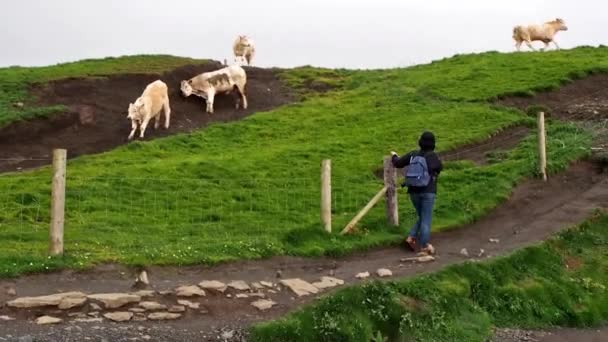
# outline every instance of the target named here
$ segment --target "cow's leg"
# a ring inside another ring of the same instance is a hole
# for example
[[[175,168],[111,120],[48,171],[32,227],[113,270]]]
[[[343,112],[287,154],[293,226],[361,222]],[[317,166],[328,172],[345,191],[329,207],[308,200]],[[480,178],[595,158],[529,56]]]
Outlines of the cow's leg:
[[[160,111],[155,117],[155,121],[154,128],[155,130],[158,129],[158,128],[160,124]]]
[[[167,129],[169,128],[170,122],[171,109],[170,106],[169,99],[167,98],[164,103],[163,105],[163,109],[165,116],[165,123],[164,128]]]
[[[544,42],[545,46],[544,44],[544,47],[540,50],[543,51],[547,50],[549,46],[549,42]]]
[[[531,43],[531,41],[526,41],[526,44],[531,50],[536,51],[536,50]]]
[[[238,88],[239,95],[241,98],[242,103],[241,106],[243,109],[247,109],[248,105],[248,104],[245,92],[245,87],[244,85],[242,86],[237,85],[237,90]]]
[[[558,44],[557,44],[555,40],[552,41],[555,46],[557,50],[560,50],[560,48]]]
[[[522,43],[523,42],[519,41],[518,42],[517,41],[515,45],[517,50],[517,51],[521,51],[521,47]]]
[[[209,92],[207,96],[206,104],[207,102],[206,111],[208,113],[213,114],[214,110],[213,106],[214,104],[214,99],[215,93],[213,92]]]
[[[147,116],[143,121],[140,128],[140,138],[144,138],[144,134],[148,124],[150,120],[149,116],[148,118]]]
[[[232,93],[233,97],[235,100],[235,108],[238,110],[241,103],[241,95],[239,90],[237,86],[235,85],[231,93]]]
[[[132,129],[128,137],[128,140],[132,140],[137,129],[138,124],[137,126],[136,120],[133,120],[131,121]]]

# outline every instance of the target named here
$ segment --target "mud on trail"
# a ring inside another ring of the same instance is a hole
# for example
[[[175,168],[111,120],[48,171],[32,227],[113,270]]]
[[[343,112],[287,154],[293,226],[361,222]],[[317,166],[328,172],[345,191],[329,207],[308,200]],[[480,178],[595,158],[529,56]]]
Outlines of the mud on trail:
[[[246,90],[249,106],[247,110],[236,110],[233,95],[216,95],[213,114],[205,113],[205,101],[201,98],[194,96],[183,98],[180,93],[180,82],[201,73],[216,70],[223,66],[218,61],[204,64],[185,66],[160,75],[148,74],[122,74],[99,78],[70,78],[35,86],[31,90],[31,94],[39,99],[39,105],[65,105],[68,111],[48,118],[41,118],[15,123],[0,129],[0,172],[31,168],[49,164],[51,160],[50,151],[54,148],[64,148],[68,150],[68,157],[73,158],[80,155],[104,152],[127,143],[127,137],[131,129],[130,121],[126,119],[128,105],[141,95],[146,85],[159,78],[168,84],[171,109],[171,121],[169,130],[165,130],[162,126],[156,131],[151,123],[146,131],[145,141],[178,133],[189,132],[205,126],[212,122],[225,122],[241,119],[256,112],[269,110],[294,101],[295,96],[279,79],[275,70],[245,67],[248,79]],[[160,120],[164,124],[164,116]]]

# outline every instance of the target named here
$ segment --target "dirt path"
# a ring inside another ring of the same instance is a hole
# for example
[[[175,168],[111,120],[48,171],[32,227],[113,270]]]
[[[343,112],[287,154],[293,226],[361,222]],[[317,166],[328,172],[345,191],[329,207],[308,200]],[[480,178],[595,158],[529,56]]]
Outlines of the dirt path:
[[[482,248],[485,252],[481,259],[511,252],[517,248],[540,242],[559,230],[583,221],[595,208],[608,208],[608,176],[600,173],[592,163],[579,162],[562,174],[551,177],[547,183],[535,180],[525,182],[517,187],[510,199],[484,218],[473,224],[455,230],[434,235],[435,244],[439,252],[437,260],[429,264],[411,264],[400,260],[413,254],[399,247],[381,248],[343,258],[325,258],[313,259],[290,257],[276,257],[259,261],[240,261],[212,267],[152,267],[148,269],[153,288],[159,291],[170,290],[180,285],[197,284],[203,280],[219,280],[225,282],[242,279],[247,282],[266,281],[277,282],[277,271],[281,271],[282,278],[301,278],[310,282],[316,281],[322,276],[333,275],[349,284],[361,282],[354,275],[366,271],[373,273],[379,268],[389,268],[395,277],[407,277],[436,270],[444,266],[468,260],[459,253],[462,248],[467,248],[472,257],[476,257]],[[267,297],[279,304],[266,312],[260,312],[248,304],[258,298],[236,299],[236,291],[230,292],[231,296],[210,294],[197,300],[208,312],[189,311],[179,320],[162,324],[162,329],[158,329],[158,323],[136,322],[121,325],[105,322],[90,324],[72,322],[52,328],[41,327],[31,323],[32,319],[42,314],[53,314],[70,321],[67,313],[45,310],[21,311],[5,308],[0,309],[0,314],[18,318],[14,321],[5,322],[0,337],[55,333],[54,337],[47,337],[45,341],[72,341],[63,335],[67,327],[76,337],[116,336],[144,338],[139,334],[152,336],[163,341],[191,341],[217,338],[218,333],[208,334],[223,329],[238,331],[252,323],[279,317],[301,305],[312,301],[316,296],[297,297],[286,288],[274,293],[263,291]],[[88,293],[132,291],[134,271],[118,265],[105,265],[86,272],[67,271],[56,273],[27,276],[14,280],[0,282],[0,288],[16,287],[19,296],[39,295],[76,290]],[[175,304],[175,295],[158,295],[153,299],[162,303]],[[0,302],[10,299],[6,294],[0,294]],[[489,238],[498,239],[499,243],[490,243]],[[115,329],[117,334],[122,331],[123,335],[112,335]],[[141,332],[132,327],[143,327]],[[76,309],[67,312],[81,312]]]
[[[608,327],[602,327],[604,328],[592,329],[556,329],[545,331],[530,331],[515,329],[498,329],[492,341],[497,342],[569,342],[573,341],[580,342],[603,342],[608,341]]]
[[[234,110],[234,98],[229,95],[217,95],[215,103],[215,113],[211,115],[204,112],[204,100],[194,96],[183,98],[179,91],[181,80],[188,79],[200,73],[218,69],[223,66],[218,62],[199,65],[184,66],[161,75],[141,74],[115,75],[104,78],[79,78],[65,79],[34,87],[31,91],[32,95],[40,99],[41,105],[54,105],[61,104],[67,106],[67,112],[47,118],[41,118],[16,123],[0,129],[0,172],[20,170],[51,164],[50,151],[54,148],[64,148],[68,150],[68,157],[73,158],[80,155],[104,152],[127,143],[127,137],[131,128],[126,116],[128,105],[139,97],[147,84],[159,78],[167,83],[172,111],[170,128],[154,130],[151,124],[147,131],[145,141],[183,132],[190,132],[214,122],[222,122],[239,120],[254,113],[269,110],[293,101],[293,95],[279,80],[274,70],[250,67],[246,67],[248,82],[246,90],[249,104],[248,110]]]

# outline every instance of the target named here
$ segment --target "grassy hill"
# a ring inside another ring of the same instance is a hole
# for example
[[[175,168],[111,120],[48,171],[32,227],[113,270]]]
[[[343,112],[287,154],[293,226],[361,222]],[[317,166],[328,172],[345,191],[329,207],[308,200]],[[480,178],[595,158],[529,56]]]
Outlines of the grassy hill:
[[[68,188],[66,208],[66,257],[57,259],[46,258],[50,173],[48,168],[0,177],[0,276],[13,276],[23,272],[87,266],[96,262],[114,261],[129,264],[175,264],[210,263],[242,258],[257,258],[280,254],[316,255],[341,253],[400,241],[412,215],[408,202],[401,200],[402,229],[389,228],[384,223],[382,205],[374,209],[362,222],[356,235],[344,237],[323,234],[319,222],[319,172],[321,159],[332,159],[334,229],[339,231],[382,185],[372,172],[390,150],[405,151],[413,148],[422,129],[436,132],[439,151],[482,140],[505,127],[532,123],[531,119],[518,111],[493,106],[487,101],[506,94],[523,94],[554,87],[592,72],[608,70],[608,48],[582,48],[566,51],[539,53],[464,55],[406,69],[338,72],[309,68],[283,71],[282,78],[296,88],[319,76],[331,80],[334,73],[340,76],[339,88],[324,95],[309,96],[302,102],[259,114],[237,122],[214,125],[199,131],[146,142],[135,142],[107,153],[75,159],[68,164]],[[531,135],[502,159],[484,167],[467,162],[450,162],[441,178],[433,229],[445,229],[475,220],[507,197],[515,182],[534,175],[535,145]],[[23,98],[28,81],[146,70],[149,63],[160,70],[191,61],[163,56],[159,57],[132,57],[37,69],[0,69],[0,76],[11,75],[16,90],[2,82],[0,118],[16,119],[8,104]],[[549,169],[552,173],[564,168],[567,162],[587,154],[591,136],[571,125],[552,123],[548,125]]]

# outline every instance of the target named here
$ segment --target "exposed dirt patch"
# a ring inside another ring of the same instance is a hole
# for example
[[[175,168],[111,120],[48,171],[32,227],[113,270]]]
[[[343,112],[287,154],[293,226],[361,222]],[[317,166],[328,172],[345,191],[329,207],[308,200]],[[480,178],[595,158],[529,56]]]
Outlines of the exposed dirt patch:
[[[608,327],[605,327],[597,329],[554,329],[546,331],[529,331],[518,329],[496,329],[492,342],[521,342],[525,341],[548,342],[569,342],[573,341],[582,342],[599,342],[608,341]]]
[[[537,180],[526,181],[515,189],[511,198],[487,216],[475,223],[455,230],[433,234],[433,241],[438,251],[437,261],[427,264],[412,264],[400,260],[413,254],[402,247],[380,248],[342,258],[321,258],[275,257],[264,260],[233,262],[211,267],[200,266],[186,267],[148,267],[148,274],[155,289],[162,291],[186,284],[196,284],[203,280],[219,280],[225,282],[234,280],[278,282],[276,270],[281,270],[282,278],[299,277],[310,282],[318,280],[321,276],[332,275],[343,280],[348,284],[361,283],[354,277],[357,273],[367,271],[373,274],[379,268],[389,268],[395,277],[406,277],[437,270],[444,266],[469,260],[459,253],[461,248],[466,248],[474,259],[481,249],[485,249],[483,259],[510,252],[515,249],[542,241],[559,230],[582,221],[596,208],[608,208],[608,178],[604,174],[599,174],[595,165],[583,162],[573,165],[567,172],[550,177],[547,183]],[[228,298],[224,295],[210,294],[199,300],[208,313],[190,312],[180,320],[164,323],[165,331],[174,331],[174,338],[164,340],[184,340],[185,336],[200,337],[222,327],[240,330],[253,323],[279,317],[296,308],[313,300],[317,295],[298,298],[285,288],[273,293],[267,292],[267,296],[279,304],[268,311],[259,312],[249,304],[253,299]],[[48,294],[63,291],[80,290],[88,293],[130,291],[136,270],[117,265],[103,265],[89,271],[80,272],[68,270],[56,273],[25,276],[17,279],[0,281],[0,287],[15,287],[19,296]],[[34,317],[47,312],[43,310],[32,312],[18,312],[2,307],[0,314],[20,318],[5,324],[5,334],[33,334],[42,329],[29,323]],[[160,296],[154,299],[168,304],[176,299],[170,296]],[[83,334],[99,333],[83,325]],[[116,325],[105,322],[95,324],[110,329]],[[14,298],[0,293],[0,303]],[[489,238],[498,239],[499,243],[490,242]],[[150,323],[133,323],[148,327]],[[404,222],[401,226],[408,226],[410,222]]]
[[[601,73],[570,83],[556,90],[547,92],[540,93],[532,97],[511,97],[502,99],[496,102],[501,105],[518,108],[525,111],[532,106],[547,107],[550,111],[550,116],[561,119],[570,120],[600,121],[608,119],[608,74]]]
[[[68,150],[68,157],[72,158],[80,155],[104,152],[126,143],[131,128],[126,116],[128,105],[139,97],[147,84],[159,78],[168,84],[172,111],[170,128],[154,130],[153,125],[148,126],[145,141],[182,132],[189,132],[206,126],[212,122],[225,122],[241,119],[255,112],[269,110],[293,101],[292,92],[283,85],[276,75],[275,70],[246,67],[248,81],[246,89],[249,105],[248,110],[235,110],[233,95],[218,95],[214,104],[215,114],[204,113],[205,103],[203,99],[193,96],[184,99],[179,92],[181,80],[188,79],[200,73],[218,69],[223,66],[218,62],[199,65],[184,66],[162,75],[141,74],[116,75],[105,78],[79,78],[65,79],[34,87],[31,92],[40,99],[42,105],[66,105],[69,111],[49,118],[42,118],[15,123],[0,130],[0,172],[36,167],[50,163],[50,151],[54,148],[64,148]]]
[[[572,256],[567,256],[564,261],[565,267],[569,270],[574,271],[578,269],[582,266],[582,262],[581,258],[576,257]]]

